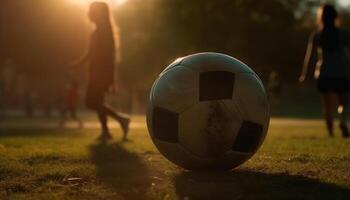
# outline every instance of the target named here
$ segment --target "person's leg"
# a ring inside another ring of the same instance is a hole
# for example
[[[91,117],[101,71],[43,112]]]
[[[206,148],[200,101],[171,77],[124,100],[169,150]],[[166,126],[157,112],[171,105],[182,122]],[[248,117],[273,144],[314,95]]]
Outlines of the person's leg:
[[[94,88],[90,87],[92,88],[88,89],[86,98],[86,102],[88,106],[89,107],[97,112],[99,120],[101,125],[102,131],[102,136],[100,137],[108,136],[108,139],[111,138],[108,127],[107,122],[108,124],[107,117],[108,116],[110,116],[117,120],[120,123],[123,130],[124,135],[124,139],[126,139],[129,127],[129,124],[130,120],[128,117],[114,111],[110,106],[105,106],[104,101],[105,93],[106,91],[98,87]]]
[[[108,123],[107,116],[106,112],[104,111],[105,110],[100,108],[96,110],[98,117],[101,127],[102,131],[102,134],[110,134],[109,129],[107,123]]]
[[[341,127],[343,137],[349,137],[349,131],[347,125],[347,115],[349,111],[349,104],[350,96],[348,92],[344,93],[338,94],[338,97],[340,104],[342,107],[340,114],[341,114],[340,119],[340,129]]]
[[[337,97],[335,93],[333,92],[325,92],[324,94],[323,92],[324,108],[324,112],[327,128],[330,137],[334,136],[333,127],[333,123],[334,119],[333,114],[336,108],[337,102]]]
[[[111,138],[111,135],[108,128],[107,114],[103,108],[104,94],[100,89],[94,85],[89,85],[86,95],[86,97],[85,102],[88,108],[95,111],[98,117],[98,119],[100,123],[102,131],[101,135],[98,139],[103,141],[107,140]]]
[[[103,105],[101,109],[102,109],[105,114],[112,117],[119,122],[122,128],[123,132],[123,139],[125,140],[127,139],[127,135],[129,130],[129,126],[130,120],[129,116],[125,115],[115,111],[111,107],[107,105]]]

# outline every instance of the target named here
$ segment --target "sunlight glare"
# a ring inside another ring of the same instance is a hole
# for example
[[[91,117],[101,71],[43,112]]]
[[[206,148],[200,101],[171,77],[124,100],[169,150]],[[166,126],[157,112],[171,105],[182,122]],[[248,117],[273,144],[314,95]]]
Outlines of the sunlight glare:
[[[127,0],[67,0],[70,1],[75,4],[86,6],[92,3],[93,2],[97,1],[101,2],[105,2],[112,6],[119,6],[127,2]]]

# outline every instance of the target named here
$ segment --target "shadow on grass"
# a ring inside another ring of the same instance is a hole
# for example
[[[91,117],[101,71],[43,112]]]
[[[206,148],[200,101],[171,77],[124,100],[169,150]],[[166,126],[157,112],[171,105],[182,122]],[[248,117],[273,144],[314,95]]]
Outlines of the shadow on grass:
[[[283,174],[268,174],[244,170],[237,170],[230,172],[211,172],[207,173],[203,172],[184,172],[173,178],[179,200],[180,199],[255,199],[323,199],[327,200],[332,199],[342,199],[346,200],[350,199],[350,190],[334,185],[320,182],[315,180],[300,176],[294,176]]]
[[[147,167],[137,155],[128,151],[123,147],[122,143],[116,143],[110,144],[100,143],[90,147],[91,153],[91,157],[92,161],[96,166],[97,174],[97,178],[101,181],[109,185],[116,194],[116,196],[121,196],[126,199],[144,199],[148,191],[151,184],[149,177],[149,173]]]

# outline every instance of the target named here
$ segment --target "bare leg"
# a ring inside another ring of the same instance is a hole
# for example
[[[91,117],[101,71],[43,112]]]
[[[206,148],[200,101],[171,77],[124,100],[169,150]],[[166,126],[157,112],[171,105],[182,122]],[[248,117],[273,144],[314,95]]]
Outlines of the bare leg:
[[[103,134],[110,134],[107,124],[108,120],[107,122],[107,115],[103,109],[98,109],[97,112],[98,117],[101,125],[102,133]]]
[[[349,111],[349,102],[350,98],[349,97],[349,93],[342,93],[344,94],[339,94],[338,96],[340,104],[343,108],[341,111],[340,125],[340,129],[341,127],[343,137],[349,137],[349,131],[347,125],[347,115]]]
[[[337,97],[335,93],[331,92],[326,92],[328,93],[324,93],[323,97],[324,101],[324,112],[327,128],[329,135],[329,136],[333,137],[334,136],[333,127],[333,123],[334,119],[333,114],[335,110],[337,103]]]
[[[112,117],[119,122],[122,128],[123,132],[123,139],[126,141],[129,128],[129,124],[130,120],[129,117],[115,111],[109,106],[107,105],[103,105],[100,110],[102,110],[100,111],[106,115],[104,116],[110,116]]]
[[[87,97],[86,101],[89,108],[94,110],[97,112],[98,116],[101,126],[102,130],[102,134],[100,138],[98,139],[102,140],[106,140],[111,138],[111,136],[108,128],[108,124],[107,117],[110,116],[117,120],[120,123],[123,130],[124,136],[124,140],[126,139],[129,127],[129,125],[130,119],[126,116],[121,115],[123,114],[118,113],[111,108],[111,107],[104,104],[104,92],[98,91],[97,94],[89,92],[87,93]]]

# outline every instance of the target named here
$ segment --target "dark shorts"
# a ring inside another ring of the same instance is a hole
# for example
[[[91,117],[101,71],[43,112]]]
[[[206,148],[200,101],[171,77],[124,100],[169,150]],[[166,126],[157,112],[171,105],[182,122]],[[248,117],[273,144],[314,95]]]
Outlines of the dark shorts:
[[[318,91],[322,93],[330,92],[341,93],[345,93],[350,91],[350,82],[346,79],[327,78],[321,78],[323,79],[318,79],[317,83]]]

